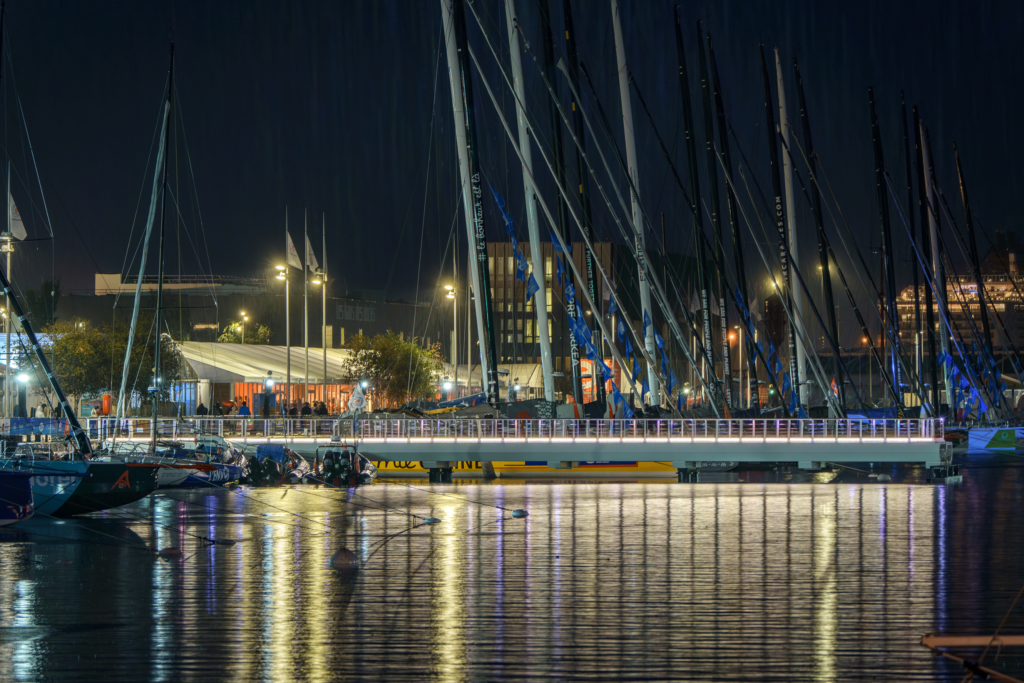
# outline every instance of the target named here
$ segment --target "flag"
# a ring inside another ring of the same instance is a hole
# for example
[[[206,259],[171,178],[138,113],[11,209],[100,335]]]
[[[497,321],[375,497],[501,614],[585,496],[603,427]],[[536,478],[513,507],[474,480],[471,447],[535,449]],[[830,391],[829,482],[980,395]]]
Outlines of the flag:
[[[571,283],[567,278],[565,286],[565,290],[567,301],[574,301],[576,297],[575,289]]]
[[[536,280],[533,274],[531,273],[528,280],[527,285],[527,300],[531,299],[539,289],[539,285]]]
[[[771,339],[769,339],[768,350],[767,358],[770,360],[776,353],[776,350]]]
[[[789,376],[788,378],[788,373],[783,373],[783,383],[780,391],[784,394],[788,390],[789,390],[792,385]]]
[[[807,419],[807,416],[804,411],[802,407],[798,405],[797,408],[797,414],[800,419]]]
[[[552,231],[551,236],[551,240],[553,248],[555,252],[565,253],[557,237]],[[567,247],[570,254],[572,251],[572,245],[567,243]]]
[[[625,326],[621,318],[619,318],[617,326],[617,337],[621,344],[625,338]]]
[[[301,270],[303,269],[302,263],[297,253],[296,248],[290,235],[286,229],[286,246],[287,252],[286,259],[287,265],[297,268]]]
[[[640,374],[642,369],[641,366],[634,356],[632,359],[632,365],[633,379],[634,383],[635,383]]]
[[[562,284],[562,279],[565,272],[561,258],[556,255],[555,257],[556,263],[556,278],[560,287]]]
[[[315,273],[319,266],[309,239],[308,234],[305,235],[306,251],[306,264],[310,271],[310,272]]]
[[[516,265],[516,270],[515,277],[520,281],[526,283],[526,275],[528,268],[527,262],[521,250],[517,245],[514,250],[514,254]]]
[[[667,379],[667,389],[670,394],[674,387],[678,386],[678,380],[676,376],[675,377],[674,372],[670,367]]]
[[[645,310],[643,313],[642,334],[641,336],[646,340],[646,331],[648,327],[652,325],[651,319],[649,313]]]
[[[9,193],[10,221],[10,229],[11,233],[16,239],[21,240],[27,239],[27,232],[25,226],[19,211],[11,195]]]
[[[662,374],[666,376],[668,375],[669,368],[668,363],[667,356],[663,349],[661,351],[661,366]]]
[[[837,397],[839,396],[838,387],[835,377],[833,377],[831,381],[831,387],[833,394]]]
[[[792,391],[790,395],[790,405],[789,410],[791,414],[796,413],[798,408],[796,391]]]
[[[618,310],[614,297],[610,297],[609,306],[607,315],[610,319]]]
[[[363,410],[366,405],[365,398],[361,382],[357,382],[354,390],[348,402],[348,408],[351,410]]]
[[[684,396],[682,392],[680,392],[677,397],[676,407],[678,412],[682,413],[684,402]]]
[[[513,219],[507,211],[506,208],[506,203],[499,193],[490,185],[489,185],[498,207],[503,217],[506,226],[506,230],[509,235],[512,235],[514,230]]]
[[[641,386],[642,388],[642,392],[641,401],[646,403],[646,398],[650,391],[649,385],[646,377],[647,376],[643,377]]]
[[[629,338],[630,337],[624,337],[624,345],[627,357],[630,357],[634,355],[634,349]]]

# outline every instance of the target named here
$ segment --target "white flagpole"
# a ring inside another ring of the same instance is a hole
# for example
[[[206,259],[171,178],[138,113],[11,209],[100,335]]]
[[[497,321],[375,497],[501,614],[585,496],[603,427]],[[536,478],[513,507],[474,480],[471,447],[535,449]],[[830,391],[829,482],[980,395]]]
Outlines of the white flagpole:
[[[290,342],[290,286],[289,267],[288,260],[290,256],[290,246],[289,248],[290,237],[288,233],[288,210],[286,206],[286,239],[285,280],[286,338],[286,396],[283,407],[283,415],[286,420],[288,416],[288,405],[291,401],[291,365]]]
[[[304,393],[301,402],[303,405],[298,407],[300,413],[308,397],[309,389],[309,380],[308,376],[309,362],[308,335],[308,249],[305,250],[303,261],[304,283],[304,338],[305,358],[304,381]],[[304,209],[304,247],[308,245],[308,210]]]
[[[323,273],[322,280],[322,336],[323,358],[322,395],[321,400],[326,409],[327,389],[327,353],[328,341],[326,337],[327,332],[326,327],[326,298],[327,278],[326,255],[326,224],[325,215],[322,215],[322,257],[323,261],[322,268]]]

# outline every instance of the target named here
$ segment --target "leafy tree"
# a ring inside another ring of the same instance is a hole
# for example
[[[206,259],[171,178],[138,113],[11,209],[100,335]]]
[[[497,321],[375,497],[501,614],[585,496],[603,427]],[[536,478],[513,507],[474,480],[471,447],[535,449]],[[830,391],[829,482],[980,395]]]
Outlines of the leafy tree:
[[[249,323],[245,325],[244,344],[269,345],[272,332],[270,328],[266,326],[253,323]],[[242,344],[242,322],[230,321],[223,332],[218,338],[218,342],[225,343]]]
[[[58,321],[42,329],[41,347],[65,393],[76,406],[85,397],[94,396],[104,391],[116,394],[120,387],[130,325],[124,321],[94,327],[79,319]],[[152,329],[152,316],[140,316],[129,362],[126,392],[139,391],[149,400],[148,387],[152,384],[154,363],[152,337],[145,332]],[[170,336],[164,333],[161,338],[161,399],[166,400],[169,395],[168,386],[184,376],[185,362]],[[46,394],[49,388],[34,356],[22,348],[19,361],[36,379],[36,392]]]
[[[415,340],[405,341],[396,333],[389,331],[371,338],[361,335],[352,338],[351,348],[353,353],[347,364],[347,369],[353,378],[367,378],[371,385],[370,393],[378,407],[396,407],[409,401],[430,398],[437,394],[436,382],[442,371],[442,351],[440,342],[425,348],[420,347]]]

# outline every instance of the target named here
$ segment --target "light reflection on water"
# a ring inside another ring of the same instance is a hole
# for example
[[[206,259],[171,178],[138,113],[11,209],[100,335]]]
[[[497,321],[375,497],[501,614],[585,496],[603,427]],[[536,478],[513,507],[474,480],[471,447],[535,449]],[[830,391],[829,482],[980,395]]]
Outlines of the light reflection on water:
[[[805,680],[958,680],[961,674],[917,645],[921,635],[932,630],[992,628],[1023,581],[1021,511],[1023,467],[970,471],[960,487],[843,484],[499,483],[432,487],[386,483],[349,493],[311,489],[171,492],[101,516],[61,523],[41,519],[0,532],[0,680],[329,680],[363,678],[386,680],[604,679]],[[348,578],[327,568],[331,555],[346,546],[368,563]],[[132,546],[180,546],[185,558],[168,562]],[[433,528],[396,512],[377,509],[367,498],[419,515],[442,518]],[[525,521],[473,501],[530,510]],[[204,545],[193,536],[238,539],[235,546]],[[1024,630],[1024,619],[1013,617],[1006,629]]]

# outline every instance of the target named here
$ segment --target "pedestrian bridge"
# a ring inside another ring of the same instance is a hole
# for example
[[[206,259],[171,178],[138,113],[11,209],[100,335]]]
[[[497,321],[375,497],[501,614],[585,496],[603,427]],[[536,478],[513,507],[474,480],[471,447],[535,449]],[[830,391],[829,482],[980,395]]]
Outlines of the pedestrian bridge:
[[[449,470],[457,462],[545,461],[550,468],[569,469],[581,462],[606,461],[665,462],[683,471],[710,462],[762,463],[792,462],[805,469],[818,469],[822,463],[917,463],[931,468],[949,464],[944,454],[944,421],[940,419],[628,419],[617,420],[555,419],[522,420],[518,419],[269,419],[213,418],[157,421],[159,438],[187,439],[198,433],[217,434],[240,444],[284,443],[305,454],[333,442],[359,447],[360,452],[390,461],[418,461],[431,470]],[[145,441],[151,437],[151,419],[116,420],[101,418],[87,421],[91,436]]]

